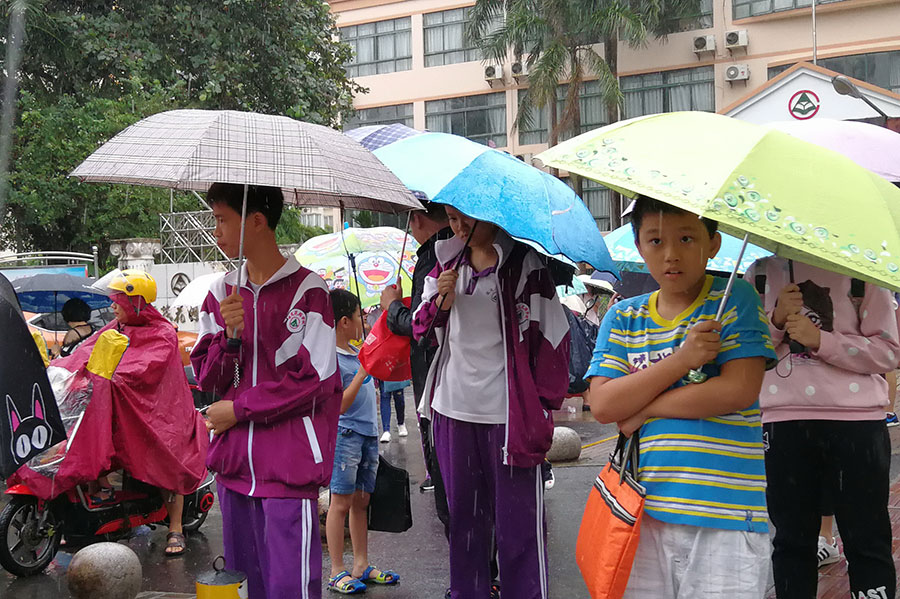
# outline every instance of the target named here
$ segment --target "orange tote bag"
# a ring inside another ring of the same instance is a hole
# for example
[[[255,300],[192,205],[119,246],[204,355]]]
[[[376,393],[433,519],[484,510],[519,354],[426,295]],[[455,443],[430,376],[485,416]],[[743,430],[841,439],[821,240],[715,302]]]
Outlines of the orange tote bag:
[[[638,544],[646,491],[637,481],[638,439],[636,432],[630,439],[621,434],[618,444],[609,461],[595,480],[583,515],[576,546],[576,560],[592,599],[621,599],[627,585]]]

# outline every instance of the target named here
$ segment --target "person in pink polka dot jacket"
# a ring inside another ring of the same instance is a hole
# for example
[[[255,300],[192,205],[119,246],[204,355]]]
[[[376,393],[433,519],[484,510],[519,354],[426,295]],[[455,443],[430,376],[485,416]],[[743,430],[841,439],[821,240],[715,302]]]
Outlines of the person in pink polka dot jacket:
[[[760,396],[767,480],[767,500],[770,518],[776,529],[773,545],[773,566],[777,598],[814,599],[817,591],[817,546],[821,516],[833,510],[848,562],[852,597],[895,598],[896,575],[891,555],[891,526],[887,506],[889,487],[890,445],[885,419],[888,396],[887,384],[881,374],[896,369],[900,358],[900,343],[893,295],[884,289],[798,262],[772,257],[755,262],[743,277],[759,290],[769,319],[770,332],[779,360],[777,367],[766,373]]]

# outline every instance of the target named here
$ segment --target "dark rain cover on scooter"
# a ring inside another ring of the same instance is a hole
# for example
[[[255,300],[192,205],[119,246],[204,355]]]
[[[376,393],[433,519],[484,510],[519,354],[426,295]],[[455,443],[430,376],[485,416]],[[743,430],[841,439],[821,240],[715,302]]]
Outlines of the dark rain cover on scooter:
[[[23,464],[49,448],[65,439],[65,432],[40,354],[17,305],[13,305],[4,297],[0,297],[0,354],[0,475],[6,479]]]
[[[73,373],[67,387],[69,397],[89,396],[84,414],[62,461],[53,474],[22,467],[15,477],[28,485],[39,497],[50,498],[112,470],[123,469],[134,478],[151,485],[180,494],[192,493],[206,477],[205,462],[209,439],[203,418],[195,409],[181,361],[174,326],[150,305],[142,306],[138,315],[129,304],[129,325],[120,325],[115,320],[82,344],[71,356],[53,361],[50,368],[54,375],[66,371]],[[94,349],[101,353],[106,340],[98,341],[106,331],[119,332],[127,338],[127,346],[114,368],[98,368]]]

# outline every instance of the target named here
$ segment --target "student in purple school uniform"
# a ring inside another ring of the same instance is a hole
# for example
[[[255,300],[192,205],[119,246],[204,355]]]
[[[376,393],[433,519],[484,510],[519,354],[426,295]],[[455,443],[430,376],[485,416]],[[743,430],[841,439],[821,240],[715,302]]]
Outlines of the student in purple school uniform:
[[[440,346],[429,372],[421,409],[432,421],[435,448],[446,488],[450,514],[450,578],[452,599],[488,599],[491,595],[490,569],[492,536],[496,537],[503,595],[520,599],[547,599],[549,591],[541,464],[554,436],[552,411],[560,407],[568,386],[569,327],[549,272],[537,253],[489,223],[472,220],[450,206],[446,211],[455,237],[435,244],[438,263],[426,279],[422,302],[414,314],[413,327],[417,340],[429,335]],[[470,235],[469,248],[463,248]]]
[[[250,186],[247,195],[245,254],[241,286],[237,290],[237,273],[232,271],[212,285],[201,309],[199,338],[190,357],[201,389],[223,396],[207,411],[207,428],[214,434],[206,465],[217,474],[217,485],[223,520],[223,541],[227,567],[247,573],[250,597],[264,599],[319,599],[322,592],[322,556],[317,503],[319,488],[330,484],[342,390],[335,349],[334,314],[325,281],[290,257],[281,256],[273,234],[282,209],[282,194],[279,188]],[[230,257],[238,256],[243,186],[216,183],[206,195],[216,220],[215,234],[219,247]],[[236,337],[242,341],[238,348],[227,341]]]

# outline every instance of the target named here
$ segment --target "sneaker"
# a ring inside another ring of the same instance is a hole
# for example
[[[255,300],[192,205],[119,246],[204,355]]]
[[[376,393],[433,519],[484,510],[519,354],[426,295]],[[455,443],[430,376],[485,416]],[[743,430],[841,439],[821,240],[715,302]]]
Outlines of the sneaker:
[[[401,437],[406,437],[408,436],[408,432],[407,427],[403,424],[398,424],[398,436]]]
[[[380,442],[383,443],[389,443],[391,440],[391,434],[389,431],[385,431],[380,438]]]
[[[420,485],[420,492],[433,491],[435,486],[430,476],[428,476]]]
[[[894,412],[886,412],[886,422],[888,427],[897,426],[900,422],[896,413]]]
[[[500,584],[495,582],[491,584],[490,599],[500,599]]]
[[[555,483],[555,476],[551,464],[545,460],[541,467],[542,472],[541,472],[544,485],[544,489],[548,491],[554,487]]]
[[[840,558],[840,553],[835,539],[834,544],[829,544],[825,538],[819,535],[818,540],[818,549],[817,553],[818,563],[818,567],[820,567],[837,562]]]

